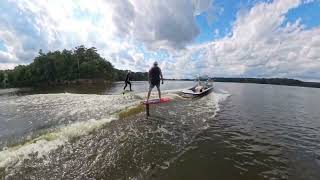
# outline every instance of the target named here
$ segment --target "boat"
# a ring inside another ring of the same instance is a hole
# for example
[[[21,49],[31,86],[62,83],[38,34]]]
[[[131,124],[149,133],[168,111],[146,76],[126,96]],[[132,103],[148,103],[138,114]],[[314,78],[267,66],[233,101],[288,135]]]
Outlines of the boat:
[[[188,89],[182,91],[182,93],[186,96],[198,97],[201,96],[205,95],[209,93],[213,90],[213,83],[208,80],[204,82],[199,79],[198,80],[198,81],[196,85]]]

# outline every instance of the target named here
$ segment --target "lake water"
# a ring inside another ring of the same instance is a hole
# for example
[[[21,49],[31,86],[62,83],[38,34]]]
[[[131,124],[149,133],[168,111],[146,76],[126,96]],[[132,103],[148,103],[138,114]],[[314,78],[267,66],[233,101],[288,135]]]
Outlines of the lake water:
[[[214,92],[201,98],[186,99],[181,97],[179,91],[192,86],[194,82],[168,81],[162,87],[164,96],[171,97],[173,102],[150,106],[150,117],[146,118],[145,113],[139,103],[146,97],[147,82],[133,82],[134,93],[121,94],[123,83],[116,83],[111,86],[58,88],[40,91],[12,89],[0,91],[0,179],[173,179],[244,179],[297,179],[320,180],[320,89],[269,85],[226,83],[216,83]],[[152,96],[156,97],[156,90]]]

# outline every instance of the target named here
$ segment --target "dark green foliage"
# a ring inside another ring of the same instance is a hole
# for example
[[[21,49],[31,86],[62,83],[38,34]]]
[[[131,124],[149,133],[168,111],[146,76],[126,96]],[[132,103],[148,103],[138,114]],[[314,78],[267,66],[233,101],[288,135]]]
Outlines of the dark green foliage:
[[[320,88],[320,83],[314,82],[305,82],[298,80],[294,79],[282,78],[227,78],[217,77],[215,78],[211,78],[216,82],[228,82],[245,83],[249,83],[266,84],[281,85],[294,86],[309,87],[313,87]]]
[[[2,71],[0,71],[0,82],[3,82],[4,78],[4,72]]]
[[[8,73],[8,82],[11,87],[32,86],[45,83],[57,83],[79,79],[98,79],[110,81],[115,80],[124,80],[126,75],[126,71],[118,70],[114,68],[112,64],[98,54],[96,47],[87,48],[83,46],[79,46],[72,50],[67,50],[44,53],[40,50],[38,55],[30,65],[19,65],[12,70],[0,71],[0,77],[1,87],[3,87],[4,73]],[[146,73],[132,73],[132,80],[146,80]]]
[[[147,81],[148,79],[148,73],[146,72],[131,72],[130,79],[132,81]],[[121,70],[116,70],[115,73],[114,79],[117,81],[121,81],[125,80],[127,73],[127,71]]]
[[[4,72],[2,71],[0,71],[0,88],[4,87]]]

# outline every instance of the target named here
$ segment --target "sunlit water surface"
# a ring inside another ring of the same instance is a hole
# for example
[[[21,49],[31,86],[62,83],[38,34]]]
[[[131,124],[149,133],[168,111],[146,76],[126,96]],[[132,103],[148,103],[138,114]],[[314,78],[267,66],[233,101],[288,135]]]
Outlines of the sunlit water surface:
[[[81,94],[75,94],[78,88],[56,90],[43,92],[33,91],[26,93],[17,93],[18,89],[0,90],[0,177],[8,179],[170,179],[320,179],[320,89],[266,85],[226,83],[216,83],[214,92],[201,98],[187,99],[181,97],[179,90],[192,86],[193,82],[168,81],[162,86],[163,96],[171,97],[173,102],[150,106],[151,117],[147,118],[139,106],[141,100],[145,97],[148,86],[146,82],[133,82],[133,93],[122,94],[122,83],[115,83],[110,87],[81,89]],[[118,119],[121,112],[130,112],[131,108],[139,110],[127,117]]]

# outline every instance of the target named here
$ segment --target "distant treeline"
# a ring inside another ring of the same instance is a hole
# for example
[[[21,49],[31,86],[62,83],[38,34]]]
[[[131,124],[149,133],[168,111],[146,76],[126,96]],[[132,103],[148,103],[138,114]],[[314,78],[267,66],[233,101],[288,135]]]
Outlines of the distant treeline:
[[[282,85],[292,86],[309,87],[320,88],[320,83],[316,82],[306,82],[294,79],[282,78],[228,78],[220,77],[217,77],[213,78],[208,78],[210,79],[211,79],[215,82],[225,82],[244,83],[250,83],[263,84]],[[189,81],[193,81],[196,79],[166,79],[169,80]],[[207,78],[200,78],[200,80],[207,80],[209,79]]]
[[[228,82],[247,83],[251,83],[264,84],[283,85],[292,86],[311,87],[320,88],[320,83],[314,82],[306,82],[294,79],[282,78],[227,78],[217,77],[215,78],[211,78],[216,82]]]
[[[11,70],[4,70],[0,71],[0,87],[18,87],[35,86],[45,84],[61,84],[78,82],[90,79],[91,80],[98,80],[106,82],[125,80],[126,72],[127,71],[115,69],[112,64],[97,53],[97,49],[95,47],[87,48],[83,46],[79,46],[72,50],[67,50],[44,53],[40,50],[38,55],[30,65],[20,65]],[[131,74],[132,80],[147,80],[147,72],[134,72]]]

